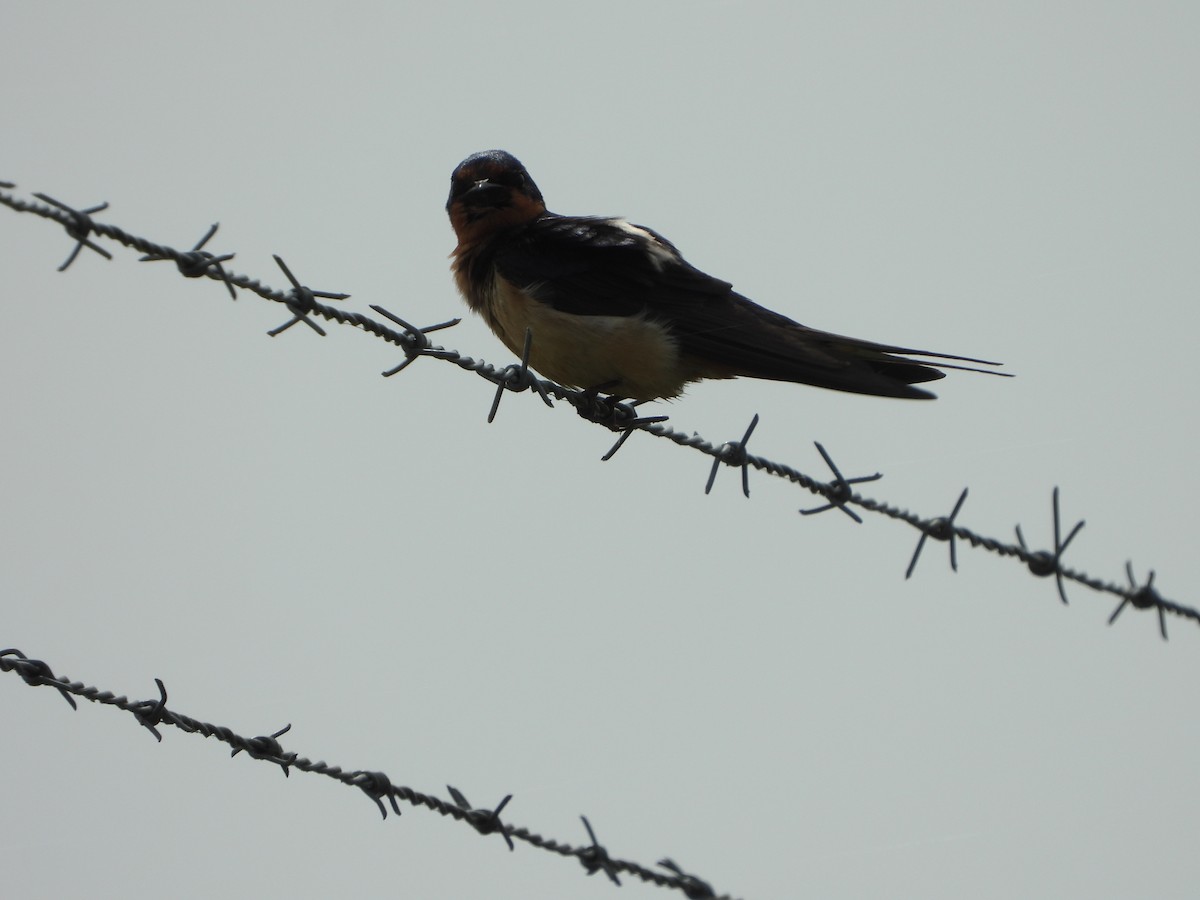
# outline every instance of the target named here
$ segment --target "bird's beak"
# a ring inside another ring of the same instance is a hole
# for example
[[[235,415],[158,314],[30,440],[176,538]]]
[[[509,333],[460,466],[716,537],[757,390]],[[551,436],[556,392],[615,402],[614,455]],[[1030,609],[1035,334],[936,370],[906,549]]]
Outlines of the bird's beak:
[[[473,207],[497,207],[505,205],[510,197],[510,188],[484,179],[475,182],[472,187],[468,189],[461,199],[465,205]]]

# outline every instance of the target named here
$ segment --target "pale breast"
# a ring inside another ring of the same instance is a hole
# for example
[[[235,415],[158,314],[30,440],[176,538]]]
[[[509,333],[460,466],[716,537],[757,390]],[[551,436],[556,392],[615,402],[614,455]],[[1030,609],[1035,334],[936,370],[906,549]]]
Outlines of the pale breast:
[[[616,382],[616,387],[605,387],[603,391],[638,400],[678,396],[686,382],[696,377],[681,360],[677,343],[664,326],[640,316],[587,316],[564,313],[531,298],[499,277],[491,284],[482,311],[491,328],[514,354],[522,354],[527,327],[533,331],[530,365],[545,377],[571,387],[587,389]]]

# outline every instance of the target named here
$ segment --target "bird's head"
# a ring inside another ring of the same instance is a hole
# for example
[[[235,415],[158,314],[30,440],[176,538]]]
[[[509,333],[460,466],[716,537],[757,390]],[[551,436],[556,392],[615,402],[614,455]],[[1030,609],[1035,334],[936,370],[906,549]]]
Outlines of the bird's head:
[[[461,240],[500,228],[532,221],[547,211],[541,192],[524,167],[515,157],[503,150],[490,150],[473,154],[461,162],[451,174],[451,188],[446,208],[456,232]]]

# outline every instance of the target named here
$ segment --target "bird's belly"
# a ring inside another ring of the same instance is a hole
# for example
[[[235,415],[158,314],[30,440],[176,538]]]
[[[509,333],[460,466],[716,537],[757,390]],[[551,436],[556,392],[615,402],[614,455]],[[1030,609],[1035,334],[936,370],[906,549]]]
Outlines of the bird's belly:
[[[544,376],[567,386],[586,389],[600,387],[604,392],[638,400],[678,396],[689,377],[681,361],[677,343],[664,326],[640,316],[587,316],[564,313],[529,297],[498,278],[497,288],[486,311],[489,324],[510,350],[519,355],[523,352],[526,328],[533,332],[530,365]]]

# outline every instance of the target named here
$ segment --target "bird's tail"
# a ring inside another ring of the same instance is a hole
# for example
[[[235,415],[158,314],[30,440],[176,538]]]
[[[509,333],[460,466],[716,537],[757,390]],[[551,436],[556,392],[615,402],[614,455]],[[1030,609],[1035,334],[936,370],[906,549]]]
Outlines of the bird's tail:
[[[985,368],[1002,365],[994,361],[883,344],[814,330],[798,325],[803,334],[799,338],[807,352],[799,353],[788,362],[777,357],[771,359],[758,377],[806,383],[837,390],[883,396],[916,399],[934,399],[935,394],[912,385],[943,379],[947,369],[1008,377],[1012,375]]]
[[[874,342],[812,329],[736,295],[739,303],[722,308],[722,315],[682,335],[683,349],[712,368],[702,373],[706,378],[738,375],[813,385],[847,392],[911,399],[932,399],[935,395],[912,385],[942,379],[947,368],[1005,376],[984,367],[1000,365],[992,361]]]

